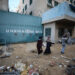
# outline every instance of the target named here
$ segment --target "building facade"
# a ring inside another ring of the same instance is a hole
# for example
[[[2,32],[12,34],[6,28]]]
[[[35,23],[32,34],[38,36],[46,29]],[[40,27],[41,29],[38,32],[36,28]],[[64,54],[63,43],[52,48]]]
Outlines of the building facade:
[[[40,16],[45,12],[51,8],[52,8],[65,1],[67,1],[69,3],[75,4],[75,0],[20,0],[20,1],[17,12],[23,14],[27,14],[35,16]]]
[[[8,11],[9,9],[8,4],[8,0],[0,0],[0,10]]]
[[[73,38],[75,38],[75,7],[70,7],[72,6],[70,5],[66,2],[64,2],[58,5],[58,6],[47,11],[42,15],[42,23],[44,27],[43,36],[44,40],[46,41],[48,36],[50,36],[51,41],[54,42],[58,42],[58,40],[60,40],[63,35],[65,32],[65,31],[70,33],[70,36]],[[74,8],[74,10],[72,9]]]

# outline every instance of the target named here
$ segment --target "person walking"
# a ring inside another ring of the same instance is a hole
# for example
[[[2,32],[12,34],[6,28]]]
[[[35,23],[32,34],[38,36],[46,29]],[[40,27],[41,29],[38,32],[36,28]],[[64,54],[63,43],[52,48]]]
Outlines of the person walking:
[[[64,54],[64,51],[66,47],[67,39],[67,35],[64,34],[62,37],[62,45],[61,54]]]
[[[51,44],[55,44],[50,41],[50,37],[48,37],[46,43],[47,41],[46,48],[44,54],[51,54],[51,49],[49,48],[53,45]]]
[[[42,42],[43,44],[42,37],[39,37],[38,41],[37,42],[37,47],[38,55],[42,53],[43,52],[42,47]]]

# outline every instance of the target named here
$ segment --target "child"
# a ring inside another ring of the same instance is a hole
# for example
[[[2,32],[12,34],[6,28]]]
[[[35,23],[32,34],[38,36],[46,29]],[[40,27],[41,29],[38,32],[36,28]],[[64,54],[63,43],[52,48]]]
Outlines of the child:
[[[42,49],[42,37],[39,37],[38,41],[37,42],[37,48],[38,54],[41,54],[43,50]]]

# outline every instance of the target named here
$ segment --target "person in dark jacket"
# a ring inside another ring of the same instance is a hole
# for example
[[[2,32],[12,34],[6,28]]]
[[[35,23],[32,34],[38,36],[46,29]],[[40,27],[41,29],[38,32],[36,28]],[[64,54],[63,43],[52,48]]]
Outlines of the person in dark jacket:
[[[47,41],[46,48],[44,54],[51,54],[51,50],[50,47],[53,46],[51,45],[55,43],[50,42],[50,37],[48,37],[46,43]]]
[[[39,37],[38,41],[37,42],[37,48],[38,54],[41,54],[43,52],[42,47],[42,42],[43,44],[42,37]]]

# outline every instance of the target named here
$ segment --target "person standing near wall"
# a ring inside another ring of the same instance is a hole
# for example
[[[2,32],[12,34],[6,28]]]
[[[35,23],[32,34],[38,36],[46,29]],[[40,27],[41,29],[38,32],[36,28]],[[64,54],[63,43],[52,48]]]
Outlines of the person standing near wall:
[[[68,45],[72,44],[71,40],[71,36],[69,30],[68,32],[68,28],[67,30],[66,28],[64,33],[66,34],[63,34],[67,36],[67,44],[70,44]]]
[[[66,47],[67,39],[67,35],[65,33],[62,37],[62,45],[61,54],[64,54],[64,51]]]
[[[37,42],[37,47],[38,55],[42,53],[43,52],[42,47],[42,42],[43,44],[42,37],[39,37],[38,41]]]

